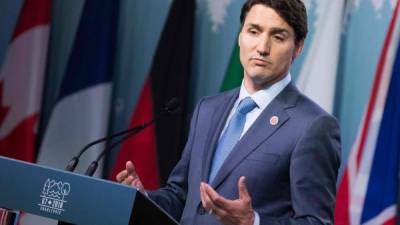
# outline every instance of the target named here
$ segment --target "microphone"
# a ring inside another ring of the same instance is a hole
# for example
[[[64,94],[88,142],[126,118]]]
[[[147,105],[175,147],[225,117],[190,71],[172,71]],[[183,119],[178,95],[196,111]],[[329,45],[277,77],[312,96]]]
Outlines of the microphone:
[[[167,115],[172,115],[177,113],[181,111],[179,107],[179,102],[176,98],[172,98],[166,105],[163,109],[160,114],[156,116],[156,118],[148,122],[136,127],[134,127],[138,129],[132,130],[132,132],[128,134],[121,139],[110,145],[107,149],[107,146],[94,161],[90,164],[85,173],[85,175],[89,176],[93,176],[98,167],[98,163],[105,154],[106,153],[111,150],[115,147],[129,138],[140,132],[146,128],[154,123],[156,119],[158,119],[160,115],[167,113]]]
[[[115,148],[115,144],[118,144],[123,141],[144,129],[153,123],[162,115],[171,115],[176,114],[181,112],[181,108],[179,106],[179,101],[175,96],[169,100],[160,113],[155,116],[152,120],[138,126],[113,134],[107,136],[91,142],[89,143],[80,150],[78,154],[71,159],[65,169],[67,171],[73,172],[79,162],[80,157],[91,147],[99,143],[110,140],[117,137],[127,134],[124,138],[110,146]],[[106,148],[100,155],[96,160],[98,162],[105,153],[108,148]],[[91,167],[90,165],[88,169]]]
[[[141,126],[141,127],[133,131],[125,136],[121,139],[111,144],[108,148],[106,147],[100,154],[89,166],[84,174],[88,176],[93,176],[98,167],[98,163],[105,154],[107,152],[111,150],[118,145],[136,134],[143,130],[149,126],[154,123],[155,120],[154,119],[142,125]]]

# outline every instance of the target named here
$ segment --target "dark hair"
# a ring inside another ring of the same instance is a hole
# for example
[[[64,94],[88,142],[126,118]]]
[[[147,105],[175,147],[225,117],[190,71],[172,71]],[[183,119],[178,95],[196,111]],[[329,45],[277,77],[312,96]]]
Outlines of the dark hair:
[[[305,6],[301,0],[247,0],[245,4],[242,6],[240,18],[241,28],[243,27],[245,19],[248,13],[253,6],[259,4],[266,6],[273,9],[278,14],[292,27],[295,33],[295,37],[296,43],[305,39],[307,35],[308,30],[307,23],[307,14]]]

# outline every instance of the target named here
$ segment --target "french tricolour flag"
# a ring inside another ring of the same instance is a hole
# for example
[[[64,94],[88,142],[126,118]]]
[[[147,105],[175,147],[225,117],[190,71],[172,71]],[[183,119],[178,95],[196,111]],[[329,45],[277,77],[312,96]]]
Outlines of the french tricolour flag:
[[[397,1],[386,38],[377,69],[370,98],[357,139],[351,153],[339,188],[335,213],[335,224],[342,225],[356,225],[360,224],[371,225],[394,225],[396,220],[397,197],[398,183],[398,170],[400,143],[400,52],[399,48],[400,36],[400,21],[399,12],[400,8],[399,1]]]
[[[41,146],[38,159],[38,163],[58,168],[64,168],[68,162],[83,146],[92,141],[106,135],[110,107],[113,67],[114,61],[118,6],[118,1],[100,0],[87,0],[84,6],[74,43],[71,52],[59,94],[58,101],[54,108],[47,126]],[[77,170],[82,172],[99,153],[101,146],[98,146],[93,149],[89,150],[82,158]]]
[[[71,158],[85,145],[90,142],[106,135],[110,108],[112,81],[116,36],[118,5],[118,1],[100,0],[86,0],[65,73],[61,86],[57,102],[53,110],[41,144],[37,162],[47,166],[63,169]],[[76,171],[83,173],[87,167],[99,154],[102,149],[100,145],[96,147],[82,157]],[[21,219],[21,225],[40,225],[57,224],[55,221],[31,215],[24,214]]]

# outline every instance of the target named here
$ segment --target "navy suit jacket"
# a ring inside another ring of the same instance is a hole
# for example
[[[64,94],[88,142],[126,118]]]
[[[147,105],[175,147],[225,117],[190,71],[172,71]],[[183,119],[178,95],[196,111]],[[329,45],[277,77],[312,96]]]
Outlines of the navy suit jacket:
[[[211,185],[219,194],[229,199],[238,199],[238,181],[241,176],[245,176],[247,188],[252,199],[252,205],[254,209],[260,216],[260,224],[333,224],[333,212],[335,204],[336,182],[340,160],[340,153],[341,149],[339,128],[336,119],[299,92],[293,84],[289,83],[284,89],[265,109],[236,145],[222,166]],[[221,224],[213,215],[208,215],[201,204],[199,189],[201,181],[207,181],[214,152],[221,132],[232,107],[239,94],[239,88],[215,96],[203,98],[196,107],[192,118],[189,137],[182,156],[180,160],[172,172],[165,187],[148,194],[154,200],[164,209],[183,224],[202,224],[206,225]],[[272,126],[269,119],[273,116],[277,116],[279,120],[278,124]]]

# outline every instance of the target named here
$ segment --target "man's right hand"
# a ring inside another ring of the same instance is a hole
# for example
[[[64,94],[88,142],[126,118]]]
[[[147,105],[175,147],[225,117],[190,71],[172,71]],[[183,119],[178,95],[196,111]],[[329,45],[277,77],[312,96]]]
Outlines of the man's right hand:
[[[139,191],[143,192],[145,191],[140,179],[137,174],[134,166],[132,162],[131,161],[127,161],[125,170],[122,171],[117,174],[116,178],[117,182],[124,184],[126,184],[136,188],[140,190]]]

